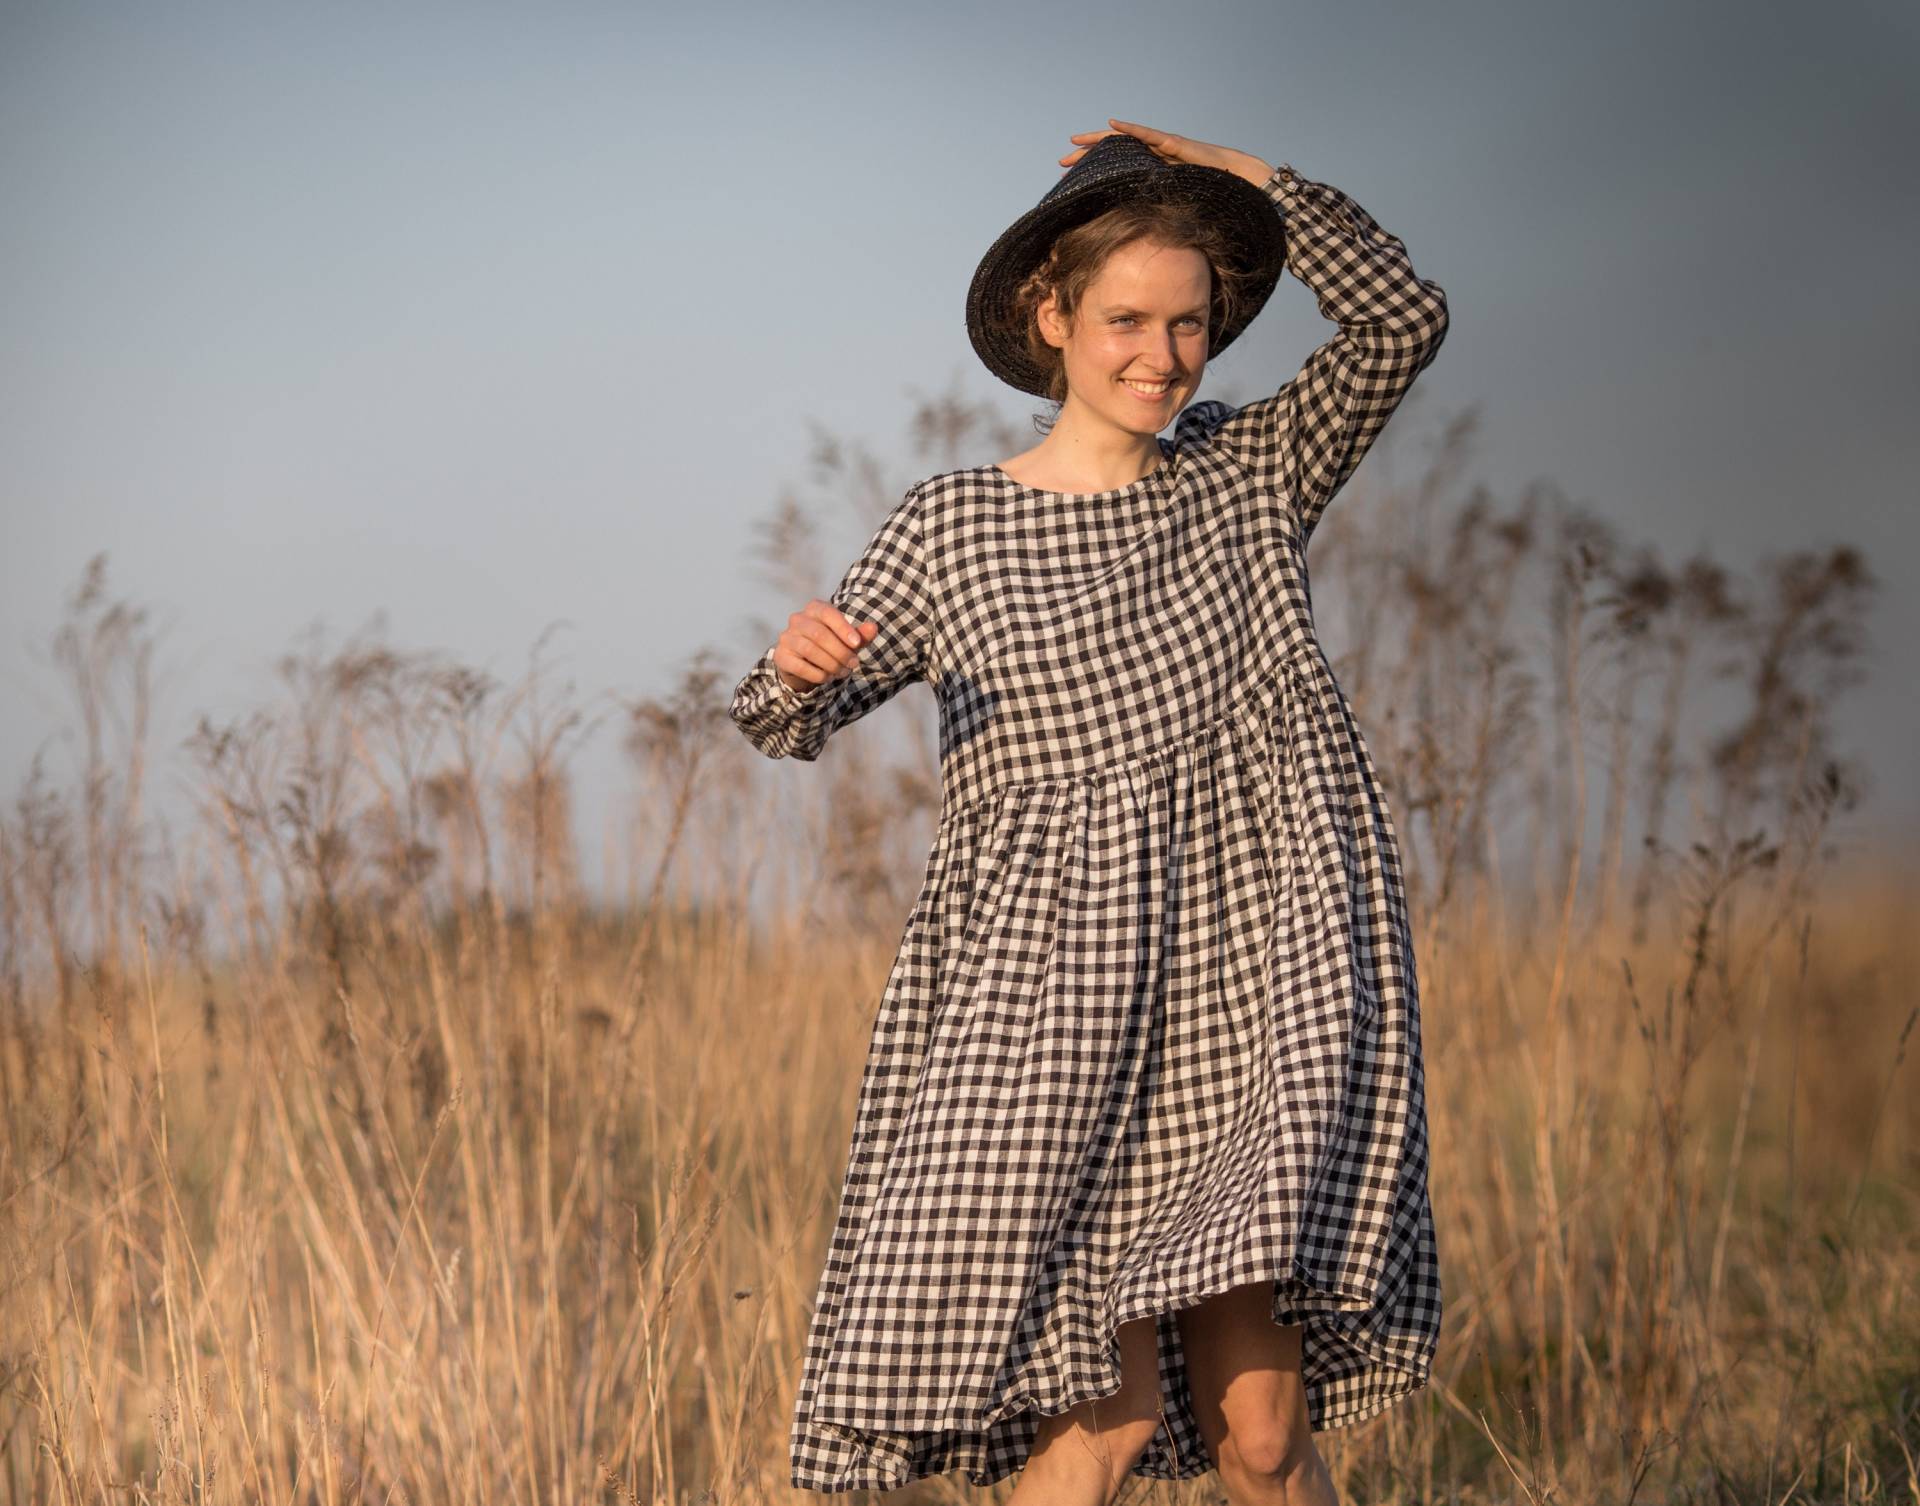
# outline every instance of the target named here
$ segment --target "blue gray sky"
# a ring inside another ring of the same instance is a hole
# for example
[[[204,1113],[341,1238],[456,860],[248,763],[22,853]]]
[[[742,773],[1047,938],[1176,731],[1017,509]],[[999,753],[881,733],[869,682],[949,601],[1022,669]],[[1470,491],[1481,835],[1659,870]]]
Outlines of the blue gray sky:
[[[1069,135],[1120,116],[1252,151],[1352,193],[1449,293],[1450,341],[1416,394],[1427,415],[1481,408],[1476,476],[1507,502],[1538,477],[1677,554],[1700,546],[1743,568],[1765,553],[1843,539],[1862,545],[1883,581],[1875,670],[1842,729],[1873,760],[1877,828],[1909,847],[1919,829],[1915,463],[1920,211],[1910,145],[1920,138],[1920,17],[1903,4],[1330,4],[616,5],[0,4],[0,777],[9,791],[70,716],[37,654],[90,555],[106,550],[114,590],[152,605],[168,625],[163,740],[266,695],[271,659],[317,619],[338,638],[383,610],[396,646],[441,648],[511,676],[547,623],[568,621],[556,653],[581,686],[650,694],[701,644],[756,654],[743,624],[799,605],[763,600],[741,552],[752,520],[805,471],[810,422],[898,453],[915,395],[949,389],[1031,411],[973,358],[961,320],[966,281],[986,244],[1052,182]],[[1210,391],[1270,392],[1327,333],[1307,292],[1289,279],[1254,329],[1211,369]]]

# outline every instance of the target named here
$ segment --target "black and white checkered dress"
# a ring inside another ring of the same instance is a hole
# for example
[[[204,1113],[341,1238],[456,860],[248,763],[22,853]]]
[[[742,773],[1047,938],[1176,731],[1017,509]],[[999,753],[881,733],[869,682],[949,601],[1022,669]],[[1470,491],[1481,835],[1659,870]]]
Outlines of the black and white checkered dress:
[[[1289,225],[1289,266],[1339,329],[1277,394],[1236,410],[1201,400],[1180,413],[1158,467],[1134,484],[1088,495],[1036,491],[989,464],[935,475],[910,488],[830,597],[850,619],[880,625],[852,676],[797,694],[778,679],[768,651],[737,685],[731,716],[763,754],[814,760],[830,734],[923,678],[939,701],[943,780],[938,830],[871,1033],[836,1222],[811,1319],[791,1436],[792,1482],[817,1491],[891,1487],[957,1469],[988,1485],[1024,1464],[1039,1418],[1119,1388],[1117,1325],[1156,1314],[1165,1427],[1132,1472],[1167,1480],[1211,1469],[1195,1420],[1173,1311],[1244,1282],[1272,1282],[1272,1319],[1303,1324],[1303,1380],[1316,1431],[1366,1420],[1427,1380],[1442,1308],[1428,1187],[1428,1154],[1416,974],[1394,823],[1361,731],[1316,639],[1304,553],[1313,527],[1445,337],[1446,297],[1352,198],[1281,166],[1264,188]]]

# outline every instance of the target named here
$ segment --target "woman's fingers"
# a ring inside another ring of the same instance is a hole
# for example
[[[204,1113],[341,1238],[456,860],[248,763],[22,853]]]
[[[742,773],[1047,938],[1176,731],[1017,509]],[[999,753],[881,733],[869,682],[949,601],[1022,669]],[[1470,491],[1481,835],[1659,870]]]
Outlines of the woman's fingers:
[[[1106,137],[1125,133],[1113,130],[1074,133],[1069,139],[1083,144],[1058,160],[1063,167],[1070,167],[1078,162],[1090,145]]]
[[[831,603],[815,600],[790,617],[788,628],[776,646],[776,664],[819,683],[848,674],[857,664],[859,651],[878,631],[876,623],[854,625]],[[781,650],[793,661],[786,666],[779,663]]]
[[[1110,119],[1111,131],[1077,133],[1069,139],[1090,144],[1108,135],[1127,134],[1139,139],[1164,160],[1213,167],[1233,172],[1258,186],[1273,170],[1264,160],[1235,149],[1199,141],[1135,122]],[[1083,148],[1063,161],[1070,165],[1085,153]]]
[[[1138,123],[1117,120],[1110,118],[1106,129],[1072,133],[1069,140],[1088,144],[1104,137],[1119,134],[1127,134],[1135,136],[1150,144],[1179,141],[1183,139],[1171,133]]]
[[[1136,123],[1110,120],[1110,129],[1073,133],[1069,139],[1082,145],[1059,160],[1063,167],[1070,167],[1079,161],[1091,145],[1107,137],[1124,134],[1139,139],[1163,159],[1171,161],[1207,161],[1206,152],[1219,150],[1205,147],[1203,143],[1188,143],[1185,138]],[[1189,147],[1200,148],[1200,154],[1188,152]]]
[[[860,642],[859,634],[852,623],[830,602],[816,599],[802,609],[802,614],[826,625],[849,649],[857,649]]]
[[[1179,162],[1204,161],[1203,156],[1191,152],[1188,147],[1205,147],[1200,143],[1190,143],[1180,136],[1137,123],[1113,120],[1109,123],[1120,133],[1131,135],[1145,144],[1164,160]]]
[[[833,660],[830,652],[810,639],[784,638],[775,656],[776,667],[785,669],[794,677],[815,685],[825,684],[844,675],[848,672]]]
[[[790,659],[795,672],[817,683],[822,683],[845,672],[853,661],[853,650],[816,620],[795,613],[795,622],[782,637],[780,645]]]

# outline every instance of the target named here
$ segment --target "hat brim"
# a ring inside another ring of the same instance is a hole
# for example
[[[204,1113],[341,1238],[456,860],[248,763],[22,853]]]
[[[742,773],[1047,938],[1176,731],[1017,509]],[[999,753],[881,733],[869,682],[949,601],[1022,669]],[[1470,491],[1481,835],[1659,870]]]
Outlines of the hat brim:
[[[1058,235],[1112,208],[1143,197],[1185,199],[1196,205],[1208,218],[1224,226],[1246,271],[1241,302],[1234,318],[1213,336],[1208,359],[1224,352],[1260,311],[1284,272],[1286,256],[1285,222],[1277,207],[1261,189],[1227,170],[1190,164],[1160,164],[1152,168],[1115,174],[1078,185],[1064,183],[997,237],[976,268],[967,294],[966,315],[969,337],[979,358],[998,378],[1031,395],[1048,396],[1046,372],[1028,354],[1024,323],[1015,312],[1014,300],[1020,284],[1047,255]]]

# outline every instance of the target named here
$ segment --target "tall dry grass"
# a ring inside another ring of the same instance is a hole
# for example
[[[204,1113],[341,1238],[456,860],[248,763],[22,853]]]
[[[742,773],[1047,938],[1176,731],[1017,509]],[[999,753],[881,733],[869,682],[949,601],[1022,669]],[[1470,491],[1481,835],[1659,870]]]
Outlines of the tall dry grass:
[[[53,642],[81,735],[70,779],[36,768],[0,822],[0,1501],[728,1501],[786,1495],[787,1416],[869,1028],[939,797],[931,712],[919,686],[807,768],[759,761],[726,719],[725,693],[771,629],[758,622],[729,655],[697,654],[665,696],[599,707],[556,685],[538,648],[517,683],[363,637],[289,651],[277,700],[149,760],[156,633],[95,562]],[[1835,704],[1858,681],[1871,573],[1849,549],[1817,549],[1744,572],[1704,558],[1670,564],[1542,488],[1505,507],[1462,483],[1472,419],[1447,426],[1412,485],[1350,487],[1313,546],[1320,617],[1395,803],[1419,938],[1435,1208],[1448,1306],[1434,1384],[1368,1425],[1321,1439],[1349,1501],[1920,1501],[1913,987],[1920,960],[1911,877],[1848,851],[1873,811],[1832,732]],[[634,779],[630,814],[604,827],[630,879],[619,894],[593,891],[577,844],[572,765],[610,720]],[[759,531],[770,601],[816,594],[843,553],[789,495]],[[986,415],[950,395],[926,401],[908,439],[918,472],[1016,446]],[[811,482],[854,505],[849,539],[899,491],[884,462],[822,435]],[[197,815],[177,834],[147,809],[154,770],[190,776]],[[916,1500],[974,1496],[956,1475],[909,1488]],[[1213,1479],[1130,1494],[1218,1498]]]

